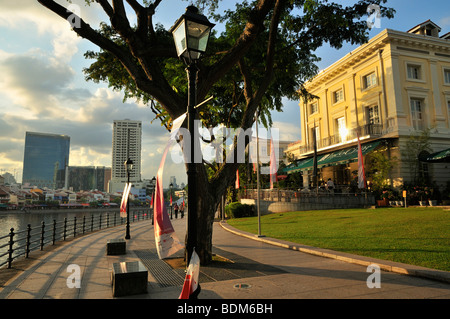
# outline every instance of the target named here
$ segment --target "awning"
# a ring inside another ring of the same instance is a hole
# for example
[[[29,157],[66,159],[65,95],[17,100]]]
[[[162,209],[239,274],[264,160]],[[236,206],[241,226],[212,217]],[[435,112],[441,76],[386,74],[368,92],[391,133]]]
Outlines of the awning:
[[[423,157],[419,157],[419,160],[424,162],[437,163],[450,163],[450,147],[449,149],[443,150]]]
[[[325,154],[319,155],[317,157],[317,167],[320,168],[329,166],[333,166],[353,162],[357,160],[358,154],[358,146],[354,146],[352,147]],[[313,157],[309,157],[311,158],[304,159],[291,164],[280,172],[289,174],[305,170],[309,170],[313,169]],[[369,143],[363,144],[361,146],[362,150],[362,154],[365,155],[374,150],[378,146],[380,145],[381,141],[380,140]]]

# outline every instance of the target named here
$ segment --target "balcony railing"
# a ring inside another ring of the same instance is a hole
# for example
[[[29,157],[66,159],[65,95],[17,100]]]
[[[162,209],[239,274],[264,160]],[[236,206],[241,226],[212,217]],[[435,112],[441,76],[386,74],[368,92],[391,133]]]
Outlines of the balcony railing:
[[[349,141],[357,138],[359,132],[359,137],[368,136],[371,138],[378,137],[382,136],[383,133],[381,124],[367,124],[362,126],[361,126],[348,130],[346,136],[343,136],[340,134],[331,135],[325,138],[323,138],[317,141],[317,146],[316,146],[318,150],[323,148],[328,147]],[[310,141],[308,145],[300,146],[300,154],[311,152],[315,149],[312,141]]]

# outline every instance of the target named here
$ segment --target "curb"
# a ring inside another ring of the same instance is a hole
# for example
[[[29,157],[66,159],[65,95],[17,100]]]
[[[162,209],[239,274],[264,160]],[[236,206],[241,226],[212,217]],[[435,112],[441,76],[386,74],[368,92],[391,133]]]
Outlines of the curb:
[[[313,255],[328,258],[334,259],[367,267],[372,264],[375,264],[379,266],[381,270],[406,275],[414,276],[438,281],[446,283],[450,283],[450,272],[417,266],[377,259],[340,252],[284,241],[268,237],[259,237],[257,235],[239,230],[227,224],[226,221],[220,221],[219,224],[225,230],[237,235],[272,245]]]

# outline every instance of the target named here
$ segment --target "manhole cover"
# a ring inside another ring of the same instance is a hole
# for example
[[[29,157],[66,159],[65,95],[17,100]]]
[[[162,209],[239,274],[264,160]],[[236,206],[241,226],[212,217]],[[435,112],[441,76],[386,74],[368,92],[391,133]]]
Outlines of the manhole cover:
[[[243,283],[238,283],[240,284],[236,284],[235,283],[234,288],[241,289],[246,289],[251,288],[251,285]]]

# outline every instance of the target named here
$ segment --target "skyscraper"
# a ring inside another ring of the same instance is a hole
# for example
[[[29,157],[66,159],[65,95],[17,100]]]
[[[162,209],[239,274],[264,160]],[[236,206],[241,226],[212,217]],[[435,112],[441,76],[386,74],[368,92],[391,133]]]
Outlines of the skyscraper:
[[[133,168],[130,174],[130,182],[137,182],[141,181],[141,146],[142,126],[142,122],[126,119],[124,120],[114,120],[113,127],[112,154],[112,166],[111,179],[109,191],[112,192],[123,190],[123,185],[127,180],[127,175],[124,163],[129,157],[133,162]]]
[[[33,132],[26,132],[24,156],[22,184],[29,183],[31,186],[44,187],[54,189],[63,188],[67,188],[67,170],[69,162],[70,142],[70,137],[65,135],[50,134]]]

